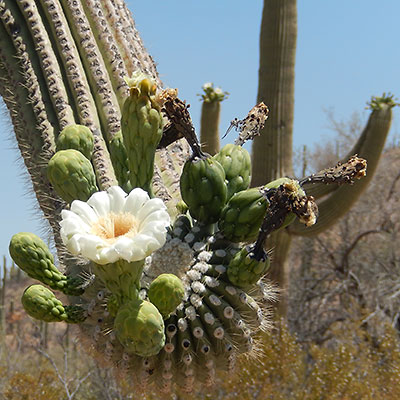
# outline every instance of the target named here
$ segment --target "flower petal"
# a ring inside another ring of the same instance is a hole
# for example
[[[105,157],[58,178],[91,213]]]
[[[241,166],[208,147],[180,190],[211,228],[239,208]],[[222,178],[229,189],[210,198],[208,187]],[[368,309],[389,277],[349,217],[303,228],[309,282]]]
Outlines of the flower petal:
[[[145,204],[144,204],[136,215],[137,219],[141,220],[141,221],[145,219],[149,215],[153,212],[161,210],[166,208],[164,204],[161,199],[155,198],[148,200]]]
[[[123,191],[123,189],[118,186],[111,186],[107,191],[108,194],[110,199],[110,211],[115,213],[116,214],[123,212],[126,201],[127,194]]]
[[[86,223],[90,226],[91,225],[95,222],[97,221],[98,217],[92,207],[86,203],[82,201],[78,200],[74,200],[71,205],[71,211],[79,216]]]
[[[100,191],[102,192],[97,192],[92,195],[87,202],[93,209],[99,217],[100,216],[105,216],[109,214],[110,210],[110,198],[106,191]]]
[[[90,226],[83,221],[79,216],[72,212],[67,210],[63,210],[62,213],[63,220],[60,222],[61,230],[62,234],[69,238],[73,235],[77,233],[88,233],[90,230]]]
[[[114,247],[104,247],[98,252],[96,262],[97,263],[102,265],[110,263],[116,262],[120,257],[118,253]]]
[[[122,258],[130,262],[134,261],[138,261],[143,259],[147,256],[142,242],[137,240],[139,234],[133,239],[126,237],[120,237],[114,245],[115,249]]]
[[[99,264],[113,263],[122,258],[130,262],[143,260],[153,252],[163,246],[166,240],[166,228],[170,223],[170,218],[165,205],[160,199],[150,199],[147,192],[139,188],[134,189],[127,195],[121,188],[114,186],[105,191],[94,193],[86,203],[79,201],[74,201],[71,206],[71,210],[63,210],[60,233],[63,241],[71,253],[75,255],[80,255]],[[99,217],[104,217],[104,221],[113,220],[116,214],[120,218],[127,218],[127,224],[131,217],[125,214],[131,214],[138,224],[138,233],[133,236],[128,236],[111,237],[106,239],[93,233],[98,231],[92,226],[99,223]]]
[[[140,210],[150,199],[147,193],[143,190],[139,188],[134,188],[129,194],[126,199],[126,201],[124,209],[125,212],[128,212],[136,216]]]

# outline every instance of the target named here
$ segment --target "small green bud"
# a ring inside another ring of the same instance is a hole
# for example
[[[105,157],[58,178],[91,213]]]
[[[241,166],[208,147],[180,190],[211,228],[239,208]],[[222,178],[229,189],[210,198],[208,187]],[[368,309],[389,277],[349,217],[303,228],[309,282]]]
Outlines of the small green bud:
[[[24,292],[21,299],[22,304],[27,313],[33,318],[47,322],[54,322],[65,321],[69,318],[62,304],[49,289],[46,288],[41,285],[31,285]]]
[[[266,274],[270,266],[270,258],[266,255],[265,259],[258,261],[255,259],[250,246],[247,246],[236,253],[236,254],[230,262],[227,269],[227,275],[232,284],[242,288],[246,288],[256,283],[260,278]]]
[[[89,160],[80,152],[73,149],[57,151],[49,161],[47,171],[49,180],[57,192],[67,203],[71,203],[73,200],[78,199],[86,202],[92,194],[98,191],[95,174],[92,166]]]
[[[128,353],[132,353],[144,357],[152,356],[158,354],[165,344],[164,323],[161,315],[155,306],[150,302],[143,300],[133,300],[126,303],[121,306],[114,321],[114,327],[116,335],[118,339]]]
[[[66,127],[62,130],[57,139],[56,143],[57,151],[70,149],[74,149],[81,152],[86,158],[90,160],[92,156],[94,145],[94,139],[93,135],[91,131],[88,127],[82,125],[74,124]]]
[[[189,208],[190,214],[201,223],[206,224],[215,223],[219,218],[222,209],[227,199],[227,188],[225,182],[225,174],[224,170],[219,162],[210,157],[205,158],[195,157],[186,162],[184,166],[180,181],[181,194],[182,198]]]
[[[221,164],[225,172],[227,183],[227,199],[229,200],[233,194],[246,189],[249,187],[251,175],[251,160],[248,151],[240,146],[232,144],[226,144],[213,158]]]
[[[148,293],[149,300],[155,305],[162,315],[164,319],[168,318],[170,314],[174,312],[176,308],[181,302],[185,293],[182,280],[173,274],[161,274],[152,282],[149,288]]]

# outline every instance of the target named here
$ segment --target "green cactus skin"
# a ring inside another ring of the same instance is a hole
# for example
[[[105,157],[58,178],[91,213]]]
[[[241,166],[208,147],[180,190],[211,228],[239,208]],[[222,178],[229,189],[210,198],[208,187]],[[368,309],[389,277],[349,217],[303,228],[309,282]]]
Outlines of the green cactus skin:
[[[219,218],[222,209],[225,204],[227,197],[227,188],[225,182],[225,174],[224,170],[219,162],[209,157],[205,158],[195,157],[186,162],[181,175],[180,183],[181,195],[184,202],[188,205],[191,216],[199,222],[203,224],[209,224],[217,222]]]
[[[95,275],[99,277],[107,288],[115,297],[115,301],[120,305],[128,301],[138,299],[140,286],[140,278],[142,274],[144,264],[144,260],[131,262],[121,259],[113,263],[101,265],[93,263],[92,266]]]
[[[297,181],[289,178],[281,178],[267,184],[260,188],[251,188],[234,194],[222,210],[220,220],[218,224],[219,228],[226,238],[233,242],[250,242],[255,240],[261,226],[264,215],[269,205],[268,201],[263,195],[262,191],[269,189],[273,189],[285,184],[294,184],[301,195],[305,195],[304,191],[300,186]],[[289,213],[280,229],[287,227],[294,221],[295,217],[294,213]]]
[[[248,188],[251,180],[251,160],[249,152],[240,146],[232,144],[226,144],[213,158],[220,163],[224,169],[227,182],[227,201],[231,198],[233,194]]]
[[[58,290],[68,295],[78,296],[85,292],[80,286],[85,282],[78,277],[69,277],[60,272],[54,264],[54,258],[47,246],[39,237],[32,233],[26,232],[22,232],[17,234],[13,235],[9,245],[9,251],[12,258],[19,267],[32,278],[37,280],[45,284],[54,290]]]
[[[164,324],[162,316],[153,304],[144,300],[134,300],[124,304],[119,310],[114,322],[114,327],[116,335],[118,339],[128,353],[132,353],[143,357],[147,357],[155,355],[161,350],[165,343]]]
[[[64,321],[70,323],[78,323],[83,322],[86,317],[82,308],[78,306],[63,306],[60,300],[59,301],[50,290],[41,285],[33,285],[24,290],[21,300],[22,304],[28,315],[36,319],[46,322],[59,322]]]
[[[162,315],[164,319],[168,318],[170,314],[174,312],[176,308],[181,302],[185,293],[183,284],[180,278],[173,274],[161,274],[152,282],[149,288],[148,293],[149,300],[155,305]]]
[[[247,245],[237,253],[230,262],[227,269],[227,274],[231,283],[241,288],[247,288],[257,283],[258,280],[266,274],[270,266],[270,260],[268,256],[265,261],[258,261],[252,257],[251,248]]]
[[[114,169],[119,185],[123,188],[126,193],[128,193],[132,190],[132,186],[129,180],[129,168],[127,152],[125,145],[123,141],[122,132],[118,131],[109,142],[109,147],[111,159]]]
[[[69,125],[62,130],[57,138],[56,143],[56,147],[57,151],[70,149],[74,149],[81,152],[88,160],[91,160],[93,152],[94,146],[94,138],[92,133],[90,129],[86,126],[77,124],[72,124],[74,125]]]
[[[265,213],[269,204],[268,200],[264,198],[259,188],[252,188],[234,194],[223,209],[221,213],[221,217],[219,223],[219,228],[226,238],[234,242],[245,242],[254,241],[259,231]]]
[[[163,123],[160,106],[155,96],[156,86],[150,79],[143,79],[138,84],[133,83],[130,88],[130,95],[125,101],[122,112],[121,126],[123,137],[127,152],[129,164],[130,184],[134,187],[139,187],[145,190],[151,195],[152,191],[151,184],[154,172],[154,159],[157,146],[161,139]]]
[[[91,162],[80,152],[73,149],[57,151],[49,161],[47,170],[49,180],[60,197],[68,203],[70,203],[74,200],[78,200],[87,201],[93,193],[97,192],[96,179]]]

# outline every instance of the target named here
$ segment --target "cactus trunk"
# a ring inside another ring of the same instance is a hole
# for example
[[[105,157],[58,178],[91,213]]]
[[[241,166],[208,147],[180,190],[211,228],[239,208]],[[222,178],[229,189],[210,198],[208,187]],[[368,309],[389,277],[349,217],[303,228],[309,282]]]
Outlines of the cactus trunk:
[[[264,101],[270,109],[269,118],[264,127],[260,136],[255,138],[252,147],[252,161],[253,167],[252,186],[259,186],[284,176],[292,176],[292,138],[294,111],[294,93],[295,59],[297,35],[297,11],[296,0],[287,0],[283,1],[265,0],[262,16],[260,39],[260,64],[259,71],[258,102]],[[280,287],[286,287],[287,269],[286,261],[290,245],[290,239],[285,231],[275,232],[265,246],[274,249],[274,255],[269,276],[274,281],[278,283]]]

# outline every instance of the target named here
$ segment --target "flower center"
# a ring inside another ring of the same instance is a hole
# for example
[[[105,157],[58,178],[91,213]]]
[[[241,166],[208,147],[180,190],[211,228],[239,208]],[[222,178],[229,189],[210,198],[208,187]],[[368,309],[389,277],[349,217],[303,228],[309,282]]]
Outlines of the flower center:
[[[111,213],[104,217],[100,217],[96,223],[92,227],[92,231],[95,235],[100,237],[108,242],[112,243],[116,241],[118,237],[123,236],[134,237],[138,232],[139,223],[132,214],[126,213],[114,214],[116,213]]]

